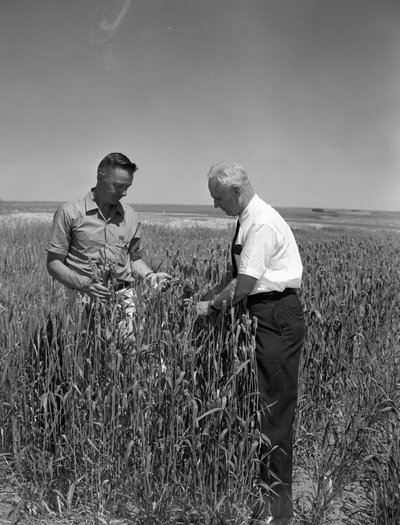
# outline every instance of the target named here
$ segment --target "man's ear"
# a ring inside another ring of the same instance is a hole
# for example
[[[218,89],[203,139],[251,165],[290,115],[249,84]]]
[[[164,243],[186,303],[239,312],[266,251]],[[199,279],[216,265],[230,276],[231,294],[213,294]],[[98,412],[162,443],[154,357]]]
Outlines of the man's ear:
[[[241,193],[241,187],[238,185],[234,185],[232,186],[232,190],[233,194],[237,197],[240,197]]]

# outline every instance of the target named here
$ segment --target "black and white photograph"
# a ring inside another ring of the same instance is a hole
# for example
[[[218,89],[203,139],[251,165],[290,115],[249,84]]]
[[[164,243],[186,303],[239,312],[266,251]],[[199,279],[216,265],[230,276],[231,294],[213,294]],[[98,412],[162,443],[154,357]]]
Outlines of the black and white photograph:
[[[0,525],[400,525],[400,0],[0,0]]]

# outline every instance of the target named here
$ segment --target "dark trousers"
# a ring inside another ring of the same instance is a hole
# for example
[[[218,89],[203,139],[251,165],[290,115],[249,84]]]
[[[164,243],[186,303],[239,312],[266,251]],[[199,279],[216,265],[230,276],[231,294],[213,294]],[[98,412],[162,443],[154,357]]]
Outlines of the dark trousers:
[[[297,399],[299,363],[305,332],[305,325],[302,305],[294,290],[289,289],[282,293],[260,294],[248,297],[248,306],[250,315],[257,318],[256,343],[256,357],[262,433],[270,440],[271,448],[263,451],[260,472],[261,481],[271,486],[276,495],[271,493],[268,498],[271,516],[281,517],[293,515],[292,492],[293,423]],[[277,483],[277,477],[281,483]]]

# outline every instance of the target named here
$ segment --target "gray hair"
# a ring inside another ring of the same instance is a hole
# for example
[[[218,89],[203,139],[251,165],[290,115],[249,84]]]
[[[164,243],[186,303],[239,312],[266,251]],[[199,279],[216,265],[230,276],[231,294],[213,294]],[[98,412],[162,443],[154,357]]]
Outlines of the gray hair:
[[[219,163],[212,166],[208,174],[208,178],[209,182],[211,179],[219,184],[228,186],[237,185],[241,187],[248,186],[250,182],[245,168],[234,162],[228,161],[224,161]]]

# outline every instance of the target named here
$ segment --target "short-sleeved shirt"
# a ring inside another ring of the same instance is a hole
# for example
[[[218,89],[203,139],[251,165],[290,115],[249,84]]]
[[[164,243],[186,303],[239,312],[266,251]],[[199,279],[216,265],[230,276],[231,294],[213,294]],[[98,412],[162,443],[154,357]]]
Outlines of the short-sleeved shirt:
[[[132,282],[133,278],[130,262],[140,258],[141,254],[140,245],[140,224],[136,213],[133,208],[120,202],[112,208],[109,218],[105,220],[94,199],[92,191],[89,191],[84,198],[66,203],[57,210],[54,216],[50,239],[46,251],[66,256],[64,264],[81,275],[90,276],[111,266],[114,270],[117,281]]]
[[[250,295],[273,291],[282,291],[286,288],[296,288],[300,287],[303,268],[298,248],[293,234],[289,226],[276,210],[255,195],[239,217],[240,227],[236,241],[237,245],[235,255],[238,272],[256,278],[257,282]]]

